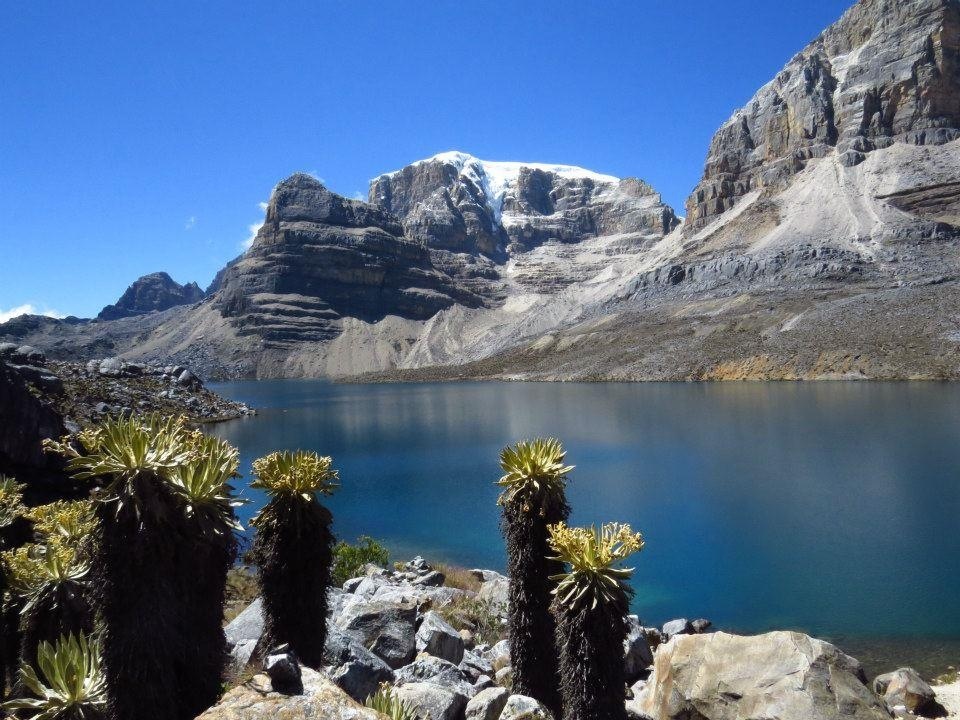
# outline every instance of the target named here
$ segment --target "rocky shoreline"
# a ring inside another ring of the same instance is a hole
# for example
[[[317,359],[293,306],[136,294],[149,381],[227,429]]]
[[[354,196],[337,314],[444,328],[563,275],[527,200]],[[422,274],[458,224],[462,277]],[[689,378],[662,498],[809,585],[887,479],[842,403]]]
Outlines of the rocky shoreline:
[[[325,664],[320,673],[300,666],[285,651],[269,652],[263,665],[253,659],[263,630],[262,604],[256,599],[226,627],[235,684],[219,704],[200,717],[204,720],[252,720],[280,716],[294,720],[319,717],[334,719],[383,717],[362,705],[384,682],[419,717],[434,720],[511,720],[552,717],[547,709],[529,697],[512,694],[510,653],[507,631],[508,578],[490,570],[446,571],[418,558],[390,569],[367,564],[362,575],[330,590]],[[797,632],[777,631],[749,637],[714,631],[709,621],[676,619],[658,628],[645,626],[637,616],[630,616],[624,651],[627,717],[638,720],[729,720],[746,717],[775,717],[781,720],[805,720],[957,717],[960,710],[960,689],[956,683],[933,687],[906,667],[868,681],[860,663],[831,644]],[[297,677],[297,692],[279,692],[274,688],[289,687],[292,674]]]
[[[199,377],[190,369],[180,365],[159,366],[130,362],[114,357],[80,363],[60,360],[49,360],[43,352],[33,347],[2,343],[0,347],[0,363],[12,371],[30,390],[32,394],[62,417],[65,428],[72,431],[99,421],[109,416],[135,413],[158,413],[169,416],[184,415],[193,423],[207,423],[239,418],[253,414],[253,410],[244,404],[228,400],[205,388]]]

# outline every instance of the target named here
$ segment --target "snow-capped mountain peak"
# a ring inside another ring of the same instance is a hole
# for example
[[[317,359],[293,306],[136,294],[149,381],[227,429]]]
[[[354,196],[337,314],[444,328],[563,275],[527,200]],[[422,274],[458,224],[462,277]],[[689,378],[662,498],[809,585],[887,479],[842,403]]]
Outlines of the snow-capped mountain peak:
[[[575,180],[579,179],[592,181],[595,185],[608,186],[616,186],[621,181],[617,177],[599,173],[583,168],[570,165],[526,162],[494,161],[484,160],[460,151],[447,151],[412,163],[405,168],[381,175],[371,182],[376,183],[384,178],[393,178],[403,173],[408,168],[418,167],[426,164],[437,163],[454,167],[463,178],[471,182],[483,191],[488,208],[495,219],[499,221],[503,212],[504,199],[517,187],[519,178],[523,169],[538,170],[566,180]]]

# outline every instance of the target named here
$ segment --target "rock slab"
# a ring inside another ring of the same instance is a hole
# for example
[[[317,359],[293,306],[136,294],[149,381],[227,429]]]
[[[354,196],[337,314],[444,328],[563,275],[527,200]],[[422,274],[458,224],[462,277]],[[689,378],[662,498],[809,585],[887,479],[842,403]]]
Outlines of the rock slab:
[[[260,674],[249,682],[227,692],[219,703],[202,714],[197,720],[384,720],[382,715],[357,703],[326,677],[308,668],[302,668],[303,693],[296,695],[287,695],[273,691],[269,677]]]
[[[636,700],[635,707],[654,720],[742,720],[746,718],[774,718],[781,720],[887,720],[892,717],[884,704],[867,686],[860,664],[830,644],[796,632],[779,631],[750,637],[719,633],[703,635],[678,635],[659,647],[655,655],[653,675]]]

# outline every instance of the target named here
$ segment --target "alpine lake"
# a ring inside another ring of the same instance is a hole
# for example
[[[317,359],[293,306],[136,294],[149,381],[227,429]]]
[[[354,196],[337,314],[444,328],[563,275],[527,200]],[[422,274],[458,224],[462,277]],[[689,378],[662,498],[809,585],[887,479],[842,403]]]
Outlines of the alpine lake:
[[[540,436],[560,437],[574,466],[567,489],[572,525],[624,521],[643,533],[647,545],[633,560],[634,611],[649,625],[679,617],[708,618],[720,629],[739,633],[793,628],[832,641],[864,663],[869,675],[909,664],[929,677],[960,661],[960,384],[830,382],[818,383],[627,384],[470,382],[423,384],[336,384],[319,380],[272,380],[210,384],[212,390],[255,407],[258,415],[208,427],[240,448],[243,477],[236,485],[248,503],[238,511],[245,526],[263,503],[262,493],[248,488],[252,460],[273,450],[308,449],[332,456],[341,478],[340,490],[324,500],[334,514],[336,535],[350,542],[365,534],[386,543],[394,560],[417,555],[462,566],[505,569],[505,550],[499,531],[499,451],[508,443]]]

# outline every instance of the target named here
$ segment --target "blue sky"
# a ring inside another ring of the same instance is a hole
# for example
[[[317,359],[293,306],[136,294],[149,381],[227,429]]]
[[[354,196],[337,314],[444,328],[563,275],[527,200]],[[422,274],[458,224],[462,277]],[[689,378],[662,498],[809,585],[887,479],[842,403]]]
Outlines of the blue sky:
[[[459,149],[486,159],[576,164],[617,176],[639,176],[653,184],[678,211],[700,175],[710,138],[719,125],[808,42],[844,12],[850,0],[743,0],[520,2],[382,0],[378,2],[37,2],[5,3],[0,10],[0,194],[5,210],[0,230],[0,316],[19,306],[89,317],[117,298],[134,278],[158,269],[205,286],[221,266],[238,253],[274,184],[298,169],[314,173],[339,194],[365,196],[369,178],[437,152]]]

